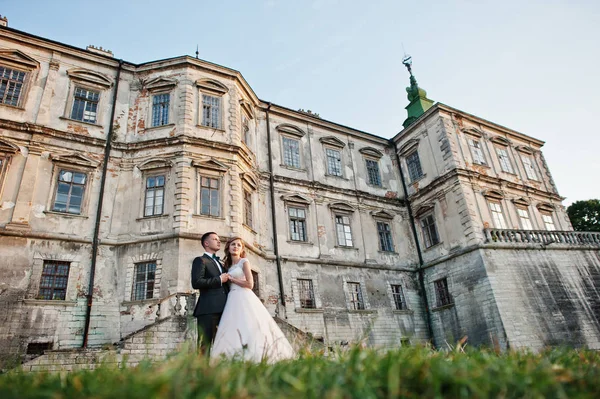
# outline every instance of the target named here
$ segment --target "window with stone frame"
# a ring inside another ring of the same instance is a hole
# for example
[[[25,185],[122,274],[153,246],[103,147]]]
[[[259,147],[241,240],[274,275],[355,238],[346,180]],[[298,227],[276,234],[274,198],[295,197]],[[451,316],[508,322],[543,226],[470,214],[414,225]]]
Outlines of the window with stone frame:
[[[37,299],[48,300],[65,300],[70,268],[70,262],[50,260],[44,260],[43,266]]]
[[[82,212],[84,197],[86,190],[86,185],[88,177],[86,172],[64,168],[60,168],[58,172],[56,187],[52,204],[52,211],[57,212],[80,215]]]
[[[425,247],[426,248],[432,247],[440,242],[438,232],[433,213],[430,213],[419,218]]]
[[[358,282],[346,282],[347,286],[349,298],[349,304],[351,310],[365,310],[365,304],[361,287],[361,284]]]
[[[89,88],[78,86],[76,86],[73,95],[72,110],[71,108],[70,119],[71,119],[94,124],[97,122],[98,114],[98,109],[100,98],[100,91]]]
[[[156,127],[165,125],[169,125],[170,101],[171,93],[157,93],[152,96],[152,127]]]
[[[0,65],[0,104],[8,105],[17,107],[21,105],[24,94],[25,84],[26,86],[28,72],[26,71]]]
[[[367,178],[368,184],[375,186],[380,187],[382,186],[379,165],[379,161],[377,160],[365,158],[365,162],[367,173]]]
[[[410,182],[418,180],[423,177],[423,173],[418,152],[416,150],[406,156],[406,161]]]
[[[312,309],[316,308],[316,304],[312,279],[297,278],[299,298],[300,302],[300,307],[306,309]]]
[[[252,290],[255,294],[258,298],[260,293],[259,278],[259,273],[253,270],[251,272],[253,280],[253,286]]]
[[[199,176],[200,184],[200,208],[199,212],[201,215],[217,217],[220,217],[221,199],[221,182],[220,178],[203,175]]]
[[[2,190],[4,183],[5,178],[7,169],[8,169],[8,159],[9,159],[7,155],[0,153],[0,195],[2,194]]]
[[[283,158],[283,164],[288,167],[299,168],[301,167],[300,158],[300,140],[291,137],[283,136],[282,135]]]
[[[155,285],[156,271],[156,262],[152,261],[153,262],[145,262],[134,264],[134,277],[131,301],[139,301],[153,298]]]
[[[113,79],[95,71],[81,68],[72,68],[66,72],[70,79],[69,93],[64,116],[68,119],[93,124],[99,124],[101,118],[102,108],[102,99],[105,94],[104,92],[114,85]]]
[[[514,173],[511,162],[509,157],[507,148],[505,147],[500,147],[496,146],[496,151],[501,168],[502,171],[508,173]]]
[[[488,203],[493,223],[495,228],[500,229],[507,229],[507,224],[504,215],[501,203],[498,201],[493,201],[489,200]]]
[[[542,221],[543,221],[546,230],[550,231],[554,231],[557,229],[556,228],[553,217],[551,213],[541,212]]]
[[[469,137],[467,140],[470,148],[473,161],[473,163],[481,165],[487,165],[481,141],[474,138]]]
[[[521,157],[525,172],[528,179],[531,180],[537,181],[538,180],[534,165],[534,162],[531,156],[522,154]]]
[[[297,206],[288,206],[288,214],[289,222],[290,238],[292,241],[296,241],[305,242],[308,240],[307,234],[306,215],[306,208]]]
[[[380,251],[389,252],[394,252],[394,246],[392,236],[391,226],[388,222],[380,221],[376,222],[379,241],[379,247]]]
[[[351,216],[342,214],[334,214],[336,228],[337,238],[337,242],[338,246],[349,247],[353,247],[353,243],[351,223]]]
[[[144,216],[158,216],[164,213],[165,180],[165,175],[157,175],[153,176],[147,176],[146,179],[145,199],[144,206]]]
[[[404,295],[403,288],[400,284],[391,284],[391,289],[394,307],[395,310],[404,310],[408,309]]]
[[[434,281],[434,285],[436,300],[436,307],[440,307],[449,305],[453,303],[453,300],[450,294],[448,286],[447,278],[442,278]]]
[[[326,148],[325,150],[327,162],[327,175],[342,177],[342,172],[341,153],[339,150],[331,148]]]
[[[252,208],[253,210],[252,197],[252,193],[249,191],[244,189],[243,191],[244,199],[244,224],[249,227],[253,227],[253,215]]]
[[[248,146],[249,144],[250,125],[248,116],[247,115],[244,111],[242,111],[241,120],[241,138],[242,142]]]
[[[216,96],[203,93],[202,96],[202,119],[201,124],[204,126],[213,128],[217,129],[221,129],[222,108],[221,101],[221,97]]]
[[[532,222],[531,221],[529,212],[526,208],[522,207],[517,207],[516,209],[518,217],[519,217],[521,228],[525,230],[533,230]]]

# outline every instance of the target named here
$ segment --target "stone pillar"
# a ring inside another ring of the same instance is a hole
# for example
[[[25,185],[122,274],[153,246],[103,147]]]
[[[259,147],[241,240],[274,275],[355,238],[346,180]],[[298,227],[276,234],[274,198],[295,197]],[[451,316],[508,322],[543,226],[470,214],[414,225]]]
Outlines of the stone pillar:
[[[49,126],[51,123],[51,118],[52,100],[54,96],[54,89],[59,67],[59,62],[55,60],[54,54],[52,59],[49,64],[49,68],[45,83],[39,108],[36,118],[36,123],[42,125]]]
[[[41,153],[42,149],[34,146],[28,148],[27,154],[22,154],[26,156],[26,161],[20,184],[16,202],[12,215],[11,220],[6,226],[7,229],[12,230],[30,229],[29,223],[32,207],[33,197],[36,186]]]

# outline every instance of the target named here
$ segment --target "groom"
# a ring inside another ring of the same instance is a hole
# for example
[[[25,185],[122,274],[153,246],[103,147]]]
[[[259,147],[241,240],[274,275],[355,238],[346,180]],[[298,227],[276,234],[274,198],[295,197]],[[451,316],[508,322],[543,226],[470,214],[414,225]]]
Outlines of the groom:
[[[214,232],[207,232],[201,238],[201,243],[205,251],[203,255],[195,258],[192,265],[191,280],[193,289],[200,289],[200,295],[194,311],[194,315],[197,319],[198,331],[198,342],[201,353],[208,354],[216,333],[216,329],[218,325],[226,302],[229,289],[227,283],[229,279],[216,253],[220,249],[221,243],[218,234]]]

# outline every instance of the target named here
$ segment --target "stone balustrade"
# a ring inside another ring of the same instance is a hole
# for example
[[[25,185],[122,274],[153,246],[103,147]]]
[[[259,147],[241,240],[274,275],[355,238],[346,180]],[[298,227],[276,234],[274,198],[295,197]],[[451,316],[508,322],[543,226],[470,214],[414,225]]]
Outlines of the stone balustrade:
[[[178,316],[180,317],[193,316],[193,311],[196,301],[196,293],[175,293],[161,299],[157,305],[156,316],[156,320],[164,319],[170,316]]]
[[[561,231],[533,230],[517,230],[486,228],[484,232],[486,239],[486,243],[532,244],[546,245],[553,244],[562,244],[568,246],[587,246],[600,247],[600,232]]]

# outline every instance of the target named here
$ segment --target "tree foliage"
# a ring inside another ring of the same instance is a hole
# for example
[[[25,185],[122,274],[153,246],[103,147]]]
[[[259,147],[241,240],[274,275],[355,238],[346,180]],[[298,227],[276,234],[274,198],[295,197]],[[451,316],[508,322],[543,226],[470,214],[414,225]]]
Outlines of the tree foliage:
[[[567,208],[567,212],[574,230],[579,231],[600,231],[600,199],[591,199],[589,200],[576,201]]]

